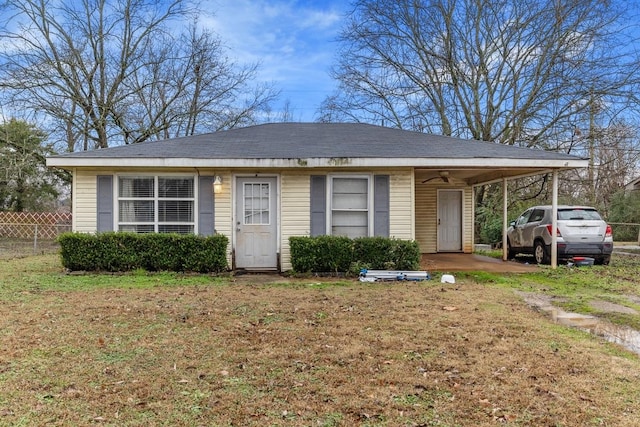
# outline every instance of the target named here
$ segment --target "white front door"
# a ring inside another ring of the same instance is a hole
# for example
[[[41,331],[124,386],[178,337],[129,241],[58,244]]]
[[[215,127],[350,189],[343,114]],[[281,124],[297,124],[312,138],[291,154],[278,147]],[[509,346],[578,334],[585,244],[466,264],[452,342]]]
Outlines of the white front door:
[[[437,230],[438,238],[438,246],[437,250],[440,252],[451,252],[462,251],[462,190],[438,190],[438,226]]]
[[[236,183],[235,267],[241,269],[265,269],[269,270],[277,268],[277,193],[276,189],[277,181],[276,177],[237,177]]]

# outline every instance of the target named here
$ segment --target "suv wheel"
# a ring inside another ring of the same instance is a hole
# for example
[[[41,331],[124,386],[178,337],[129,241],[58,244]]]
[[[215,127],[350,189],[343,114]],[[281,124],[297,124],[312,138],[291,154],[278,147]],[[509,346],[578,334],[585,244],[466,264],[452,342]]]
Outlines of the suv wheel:
[[[548,264],[549,262],[549,256],[545,245],[544,242],[538,240],[534,244],[534,257],[537,264]]]

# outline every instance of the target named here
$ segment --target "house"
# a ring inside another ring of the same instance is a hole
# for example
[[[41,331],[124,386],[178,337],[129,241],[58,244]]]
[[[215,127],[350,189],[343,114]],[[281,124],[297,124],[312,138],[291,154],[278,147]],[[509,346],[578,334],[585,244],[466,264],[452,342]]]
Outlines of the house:
[[[626,184],[624,188],[626,192],[628,192],[640,190],[640,177],[638,177]]]
[[[47,159],[47,166],[67,169],[73,173],[73,231],[91,233],[115,230],[142,232],[174,232],[207,235],[222,233],[229,237],[228,259],[233,269],[291,270],[289,237],[334,234],[350,236],[384,236],[417,240],[423,253],[452,252],[472,253],[474,230],[473,186],[524,176],[552,172],[586,166],[588,160],[570,155],[354,123],[278,123],[260,125],[199,135],[54,156]]]

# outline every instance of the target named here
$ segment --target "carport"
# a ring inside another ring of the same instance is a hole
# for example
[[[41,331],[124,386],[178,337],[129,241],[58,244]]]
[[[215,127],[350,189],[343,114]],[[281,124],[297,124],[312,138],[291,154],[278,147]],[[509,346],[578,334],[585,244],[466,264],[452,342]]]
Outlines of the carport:
[[[475,189],[480,186],[497,183],[502,183],[503,192],[502,196],[503,204],[502,260],[507,263],[507,240],[506,233],[509,226],[508,219],[508,181],[514,179],[547,174],[552,174],[552,198],[553,214],[551,256],[551,268],[556,268],[558,264],[556,231],[557,226],[558,186],[558,175],[560,171],[588,167],[588,159],[558,154],[540,151],[540,158],[515,159],[511,158],[502,159],[498,158],[475,158],[478,167],[468,168],[446,168],[446,176],[448,180],[465,182]],[[438,179],[443,176],[442,167],[438,170],[428,169],[416,170],[416,177],[424,182],[434,179]],[[469,258],[462,262],[470,262]]]

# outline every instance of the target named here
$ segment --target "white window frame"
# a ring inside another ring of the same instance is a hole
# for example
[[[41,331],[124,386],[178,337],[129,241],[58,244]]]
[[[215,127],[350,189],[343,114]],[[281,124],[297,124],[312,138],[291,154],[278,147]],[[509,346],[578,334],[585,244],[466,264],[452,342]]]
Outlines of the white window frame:
[[[374,187],[374,183],[373,174],[327,174],[327,197],[326,204],[327,208],[326,223],[327,235],[333,235],[333,231],[332,222],[334,209],[333,206],[333,187],[334,179],[338,178],[347,179],[367,179],[367,232],[366,236],[369,237],[373,236],[374,207],[373,205],[374,199],[373,195]]]
[[[119,231],[121,225],[153,225],[153,232],[158,234],[160,225],[185,225],[193,227],[193,232],[187,234],[198,234],[198,228],[197,222],[198,212],[198,207],[199,181],[196,175],[192,174],[176,173],[147,174],[143,173],[133,173],[129,174],[120,174],[116,175],[114,197],[114,229]],[[163,222],[159,221],[159,202],[164,200],[183,201],[190,201],[193,205],[193,220],[189,222]],[[120,201],[125,201],[127,200],[148,200],[153,202],[153,222],[125,221],[120,221]],[[159,197],[159,178],[180,178],[191,179],[193,182],[193,197],[173,198],[164,198]],[[154,178],[154,192],[153,197],[146,198],[134,197],[120,197],[120,178],[131,178],[133,177],[138,178]]]

